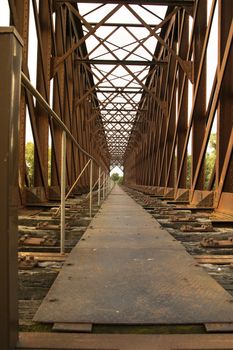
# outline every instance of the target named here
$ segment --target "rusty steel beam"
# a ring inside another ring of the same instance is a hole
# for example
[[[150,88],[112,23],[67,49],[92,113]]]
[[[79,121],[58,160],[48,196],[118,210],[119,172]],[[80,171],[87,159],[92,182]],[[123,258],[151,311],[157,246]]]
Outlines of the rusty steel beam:
[[[36,26],[38,38],[38,47],[37,76],[37,89],[48,102],[49,100],[50,74],[51,39],[50,32],[50,23],[48,1],[46,1],[43,5],[40,1],[39,5],[39,9],[37,9],[37,5],[35,0],[32,1],[33,5],[34,15]],[[48,116],[41,107],[40,105],[36,104],[36,110],[35,112],[37,116],[36,120],[36,124],[38,135],[39,145],[41,154],[41,158],[42,164],[40,165],[39,162],[40,162],[37,156],[38,153],[36,149],[34,155],[35,158],[34,163],[34,183],[35,187],[40,187],[45,190],[45,195],[48,196],[48,137],[49,125]],[[40,166],[42,166],[44,170],[45,184],[41,177]]]
[[[116,89],[115,91],[111,90],[101,90],[100,88],[96,90],[96,93],[107,93],[122,94],[140,94],[144,93],[144,94],[146,93],[142,91],[144,90],[134,90],[136,91],[129,90],[125,90],[117,88]]]
[[[25,179],[27,175],[26,172],[25,154],[26,128],[26,100],[25,91],[22,89],[20,105],[19,138],[19,186],[21,198],[21,203],[24,204],[26,202],[24,189]],[[28,46],[29,26],[29,14],[30,0],[24,0],[19,2],[15,2],[15,7],[17,19],[15,26],[17,30],[22,38],[24,43],[23,47],[22,58],[22,68],[25,73],[27,69]]]
[[[93,65],[117,65],[115,66],[122,65],[126,65],[147,66],[162,65],[166,65],[167,63],[166,61],[156,60],[151,61],[141,60],[118,60],[120,59],[112,60],[106,60],[88,59],[90,60],[84,59],[75,59],[75,63],[79,64],[86,63]]]
[[[207,120],[205,115],[206,109],[206,55],[204,60],[202,60],[203,47],[205,39],[205,35],[207,28],[206,17],[207,19],[207,2],[201,5],[198,10],[196,24],[194,32],[194,46],[193,50],[194,60],[194,90],[198,86],[196,98],[195,109],[193,113],[193,123],[192,128],[193,132],[192,143],[192,183],[197,166],[198,161],[200,154],[202,142],[205,132],[205,127]],[[204,190],[204,180],[205,178],[204,169],[203,167],[201,176],[199,176],[199,180],[197,185],[197,189]],[[202,64],[202,70],[200,75],[199,73],[199,68]]]
[[[1,59],[0,72],[1,76],[0,83],[0,130],[1,138],[0,157],[1,161],[0,182],[1,203],[0,218],[0,303],[1,345],[2,349],[15,349],[18,336],[17,328],[18,324],[18,299],[17,301],[18,280],[17,276],[18,270],[17,246],[18,244],[17,209],[18,195],[18,151],[19,119],[20,91],[22,52],[23,42],[19,35],[13,27],[3,28],[0,28],[0,43]]]
[[[184,73],[179,66],[178,73],[178,87],[177,85],[178,101],[181,101],[180,108],[180,113],[179,124],[177,130],[177,168],[179,168],[181,163],[182,155],[182,151],[184,146],[185,140],[185,135],[187,131],[188,117],[188,83],[187,79],[184,79]],[[183,17],[180,16],[180,21],[179,42],[180,40],[179,52],[182,57],[187,57],[188,53],[188,45],[189,39],[188,35],[189,31],[189,17],[185,11],[183,13]],[[179,188],[187,188],[187,152],[184,160],[184,166],[180,177],[180,181]],[[184,86],[182,85],[184,80]]]
[[[195,2],[195,0],[139,0],[141,1],[135,0],[128,0],[127,3],[130,4],[149,5],[153,5],[172,6],[193,6]],[[125,4],[125,0],[112,0],[108,1],[104,0],[95,0],[90,2],[97,3],[102,3],[106,4],[110,3],[115,4],[121,4],[119,3]],[[88,1],[84,0],[54,0],[58,3],[68,2],[79,3],[85,3]]]
[[[233,180],[233,165],[231,161],[227,173],[224,167],[225,158],[228,147],[228,144],[231,139],[231,128],[233,125],[233,120],[232,115],[233,111],[232,106],[232,98],[231,98],[233,91],[233,49],[231,45],[229,56],[226,67],[226,71],[223,80],[223,86],[220,95],[220,100],[218,108],[218,125],[217,140],[218,138],[217,147],[217,164],[216,168],[217,186],[222,186],[221,174],[224,170],[226,176],[224,180],[224,190],[227,192],[232,192]],[[218,62],[217,74],[220,74],[221,65],[224,57],[224,52],[232,22],[233,12],[233,3],[220,0],[218,4],[219,8],[219,39]]]
[[[106,27],[110,26],[111,27],[118,27],[135,28],[141,28],[145,27],[141,24],[135,23],[117,23],[111,22],[113,23],[107,22],[102,25],[103,27],[107,26]],[[91,27],[92,26],[94,26],[98,23],[96,22],[90,22]],[[151,23],[151,24],[148,25],[153,28],[154,27],[156,27],[156,24]]]
[[[194,92],[192,108],[190,117],[189,124],[187,131],[183,150],[181,162],[180,167],[178,171],[177,188],[179,187],[179,182],[181,177],[182,169],[183,168],[187,150],[189,139],[191,132],[196,108],[200,107],[199,106],[197,100],[198,102],[198,96],[200,96],[201,92],[201,87],[200,89],[202,79],[201,79],[203,71],[205,71],[205,61],[207,52],[207,48],[211,29],[212,24],[214,15],[214,11],[216,3],[216,2],[217,1],[213,0],[212,6],[206,32],[205,34],[205,38],[202,51],[200,64],[198,68],[198,75],[196,83]],[[198,17],[197,13],[195,17]],[[195,24],[196,26],[196,22],[195,20]]]
[[[86,14],[78,4],[87,1],[48,1],[24,0],[20,2],[10,0],[11,22],[17,26],[25,41],[23,57],[23,71],[29,77],[27,63],[29,4],[33,7],[38,48],[37,87],[47,102],[53,100],[53,108],[69,130],[71,130],[84,149],[97,156],[105,164],[113,164],[117,150],[124,157],[126,178],[144,185],[152,185],[167,189],[174,188],[176,196],[181,189],[187,189],[187,160],[192,159],[191,197],[195,195],[195,191],[204,190],[206,146],[208,145],[213,107],[216,102],[216,92],[222,78],[216,109],[218,113],[216,170],[210,180],[212,189],[217,188],[219,203],[227,193],[232,193],[231,130],[231,101],[229,97],[232,85],[232,77],[231,50],[225,64],[226,73],[220,78],[220,71],[231,24],[232,4],[219,0],[218,29],[219,37],[218,66],[209,101],[206,107],[206,68],[211,63],[206,60],[206,55],[213,19],[215,0],[208,14],[208,26],[206,22],[207,14],[206,3],[201,0],[191,1],[105,1],[93,1],[98,4]],[[36,107],[31,95],[23,89],[21,100],[20,139],[20,186],[21,202],[25,202],[24,191],[26,174],[24,153],[25,145],[25,110],[29,112],[35,147],[35,184],[49,196],[50,190],[48,183],[48,131],[50,127],[52,142],[52,166],[51,185],[58,194],[60,181],[60,148],[61,134],[59,128],[48,118],[48,114],[36,103]],[[86,162],[86,157],[68,140],[67,145],[67,184],[69,187]],[[114,24],[112,16],[116,17],[122,9],[129,11],[136,21],[129,24],[121,18]],[[168,5],[167,12],[163,19],[156,15],[156,7],[143,6],[147,3]],[[129,37],[128,42],[122,44],[116,40],[121,30]],[[157,40],[157,46],[152,49],[147,45],[147,40]],[[80,180],[83,188],[88,185],[88,173]],[[98,15],[95,22],[88,22],[88,14],[95,15],[95,10]],[[188,92],[189,81],[194,84],[191,98]],[[88,42],[92,37],[95,43],[88,52]],[[189,31],[189,16],[193,18],[193,30]],[[109,25],[109,29],[104,35],[99,29]],[[188,147],[192,139],[191,155],[188,155]],[[106,8],[108,3],[116,4],[110,9]],[[149,23],[146,17],[146,13],[151,15]],[[136,33],[141,30],[145,32],[141,36]],[[187,114],[192,103],[191,114]]]

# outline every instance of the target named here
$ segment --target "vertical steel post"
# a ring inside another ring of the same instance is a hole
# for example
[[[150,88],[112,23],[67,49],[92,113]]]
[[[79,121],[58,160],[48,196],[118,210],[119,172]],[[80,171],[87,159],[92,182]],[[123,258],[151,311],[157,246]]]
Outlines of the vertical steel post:
[[[64,130],[62,133],[61,158],[61,208],[60,227],[60,252],[63,253],[65,252],[65,200],[66,180],[66,134]]]
[[[19,188],[21,196],[21,203],[25,204],[26,199],[25,186],[25,177],[26,173],[25,160],[25,156],[26,122],[26,95],[24,90],[21,91],[20,111],[19,134],[19,146],[18,150],[19,154]],[[21,36],[24,43],[22,53],[22,67],[27,66],[28,48],[29,26],[29,22],[30,0],[24,0],[15,2],[16,11],[18,19],[18,25],[14,20],[14,24],[17,30]]]
[[[110,192],[110,176],[108,174],[108,195]]]
[[[109,186],[108,188],[109,184],[109,178],[107,173],[106,176],[106,197],[108,196],[109,190]]]
[[[102,188],[103,192],[103,201],[105,198],[105,173],[103,173],[103,190]]]
[[[101,192],[101,169],[99,166],[98,181],[98,206],[100,206]]]
[[[177,162],[176,169],[179,169],[182,161],[182,155],[185,142],[185,136],[187,131],[188,117],[188,79],[185,79],[184,84],[183,99],[182,96],[182,87],[185,73],[179,65],[178,70],[178,84],[177,88],[178,92],[178,105],[182,97],[182,102],[180,107],[179,122],[177,126]],[[184,19],[183,30],[179,34],[180,38],[179,43],[179,55],[182,57],[187,57],[188,46],[189,40],[189,16],[185,11],[184,15]],[[179,184],[179,188],[187,188],[187,150],[186,152],[185,159]],[[177,179],[178,174],[176,170],[176,177],[175,182]]]
[[[93,178],[93,161],[91,158],[90,165],[90,189],[89,204],[89,214],[91,219],[92,217],[92,194]]]
[[[217,150],[216,185],[217,189],[219,186],[221,174],[224,166],[224,162],[231,134],[233,123],[232,113],[233,113],[232,103],[233,85],[233,45],[231,45],[231,49],[228,60],[222,84],[218,108],[217,131]],[[220,0],[218,3],[219,18],[218,19],[219,23],[218,40],[218,75],[219,73],[223,58],[227,40],[232,20],[233,12],[233,5],[232,1],[226,1]],[[231,161],[228,168],[224,185],[224,192],[233,193],[233,162]]]
[[[193,58],[194,64],[194,92],[197,85],[199,84],[199,88],[196,100],[195,109],[193,115],[192,140],[192,184],[194,179],[194,178],[197,167],[202,145],[202,142],[205,135],[205,130],[207,121],[206,118],[206,57],[205,59],[200,77],[200,81],[198,81],[198,77],[203,49],[207,25],[207,2],[204,0],[198,8],[195,27],[194,36]],[[202,171],[199,177],[196,189],[200,190],[204,190],[204,182],[205,178],[204,169]]]
[[[50,87],[50,72],[51,46],[51,26],[49,12],[49,1],[39,1],[38,5],[39,7],[39,11],[38,15],[36,22],[37,26],[38,34],[41,40],[38,40],[37,71],[37,89],[47,101],[49,101]],[[48,194],[48,150],[49,120],[47,114],[37,101],[36,103],[36,127],[38,135],[39,141],[39,145],[41,156],[42,163],[41,165],[38,157],[38,153],[35,146],[34,155],[35,153],[34,164],[34,186],[43,188],[47,196]],[[42,165],[44,172],[44,178],[43,180],[40,168]],[[41,192],[41,199],[43,199],[43,189]]]
[[[0,187],[1,199],[0,222],[0,324],[0,337],[1,349],[14,349],[16,345],[18,336],[17,328],[18,318],[17,292],[18,286],[18,270],[17,243],[18,239],[17,216],[18,194],[18,146],[19,124],[19,106],[21,86],[21,71],[22,41],[16,30],[11,26],[6,28],[0,28],[0,50],[1,54],[0,77],[0,142]]]

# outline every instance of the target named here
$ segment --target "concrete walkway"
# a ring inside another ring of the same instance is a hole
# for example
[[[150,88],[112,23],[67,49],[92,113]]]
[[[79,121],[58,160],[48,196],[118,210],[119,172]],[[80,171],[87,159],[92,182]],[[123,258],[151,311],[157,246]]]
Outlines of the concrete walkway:
[[[165,230],[161,228],[157,221],[131,198],[120,188],[116,186],[105,202],[85,233],[82,239],[72,251],[62,270],[39,309],[35,317],[35,321],[54,323],[126,324],[190,324],[233,321],[233,299],[222,287],[203,270],[185,250],[183,246],[177,241]]]

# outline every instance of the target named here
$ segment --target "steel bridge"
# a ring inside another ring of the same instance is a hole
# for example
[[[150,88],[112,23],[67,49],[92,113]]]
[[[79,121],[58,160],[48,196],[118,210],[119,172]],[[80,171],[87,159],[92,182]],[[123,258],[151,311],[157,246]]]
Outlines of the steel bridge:
[[[0,340],[2,350],[19,348],[26,349],[119,349],[176,349],[228,349],[233,348],[233,335],[201,335],[190,342],[188,335],[178,340],[164,336],[164,339],[131,335],[125,340],[117,335],[115,340],[108,335],[91,339],[77,334],[66,337],[58,333],[53,336],[48,344],[44,333],[27,334],[19,344],[17,291],[18,247],[18,229],[17,225],[18,209],[58,202],[55,215],[60,218],[60,252],[65,252],[67,198],[71,195],[79,198],[83,196],[88,204],[88,214],[92,219],[95,199],[98,207],[111,189],[110,172],[117,167],[124,172],[124,189],[157,199],[183,210],[211,210],[217,219],[231,226],[233,219],[233,0],[111,0],[80,1],[72,0],[3,0],[0,17],[0,178],[1,196],[0,225]],[[28,143],[32,143],[31,162],[28,157]],[[134,219],[130,216],[129,225],[133,226]],[[223,322],[233,323],[233,318]]]

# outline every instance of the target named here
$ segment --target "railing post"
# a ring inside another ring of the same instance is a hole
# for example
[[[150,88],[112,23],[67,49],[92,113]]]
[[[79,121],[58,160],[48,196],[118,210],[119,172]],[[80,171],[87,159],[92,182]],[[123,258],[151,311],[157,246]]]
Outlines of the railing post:
[[[111,182],[110,173],[108,176],[108,193],[110,193],[110,180]]]
[[[0,187],[1,199],[0,222],[0,337],[1,349],[15,349],[18,336],[17,325],[18,327],[18,297],[17,293],[18,287],[18,258],[17,254],[18,242],[17,212],[18,202],[18,158],[19,108],[21,85],[21,70],[22,42],[18,34],[13,27],[8,27],[4,28],[0,28],[0,50],[1,54],[0,77],[0,159]]]
[[[66,181],[66,133],[64,130],[62,133],[61,158],[61,208],[60,227],[60,252],[63,253],[65,252],[65,201]]]
[[[98,206],[100,206],[101,192],[101,169],[99,166],[98,181]]]
[[[105,198],[105,174],[103,171],[103,189],[102,187],[103,195],[103,201]]]
[[[89,204],[90,218],[92,218],[92,189],[93,183],[92,185],[93,181],[93,161],[91,158],[90,167],[90,189]]]
[[[108,197],[109,191],[109,176],[107,173],[106,186],[106,194]]]

